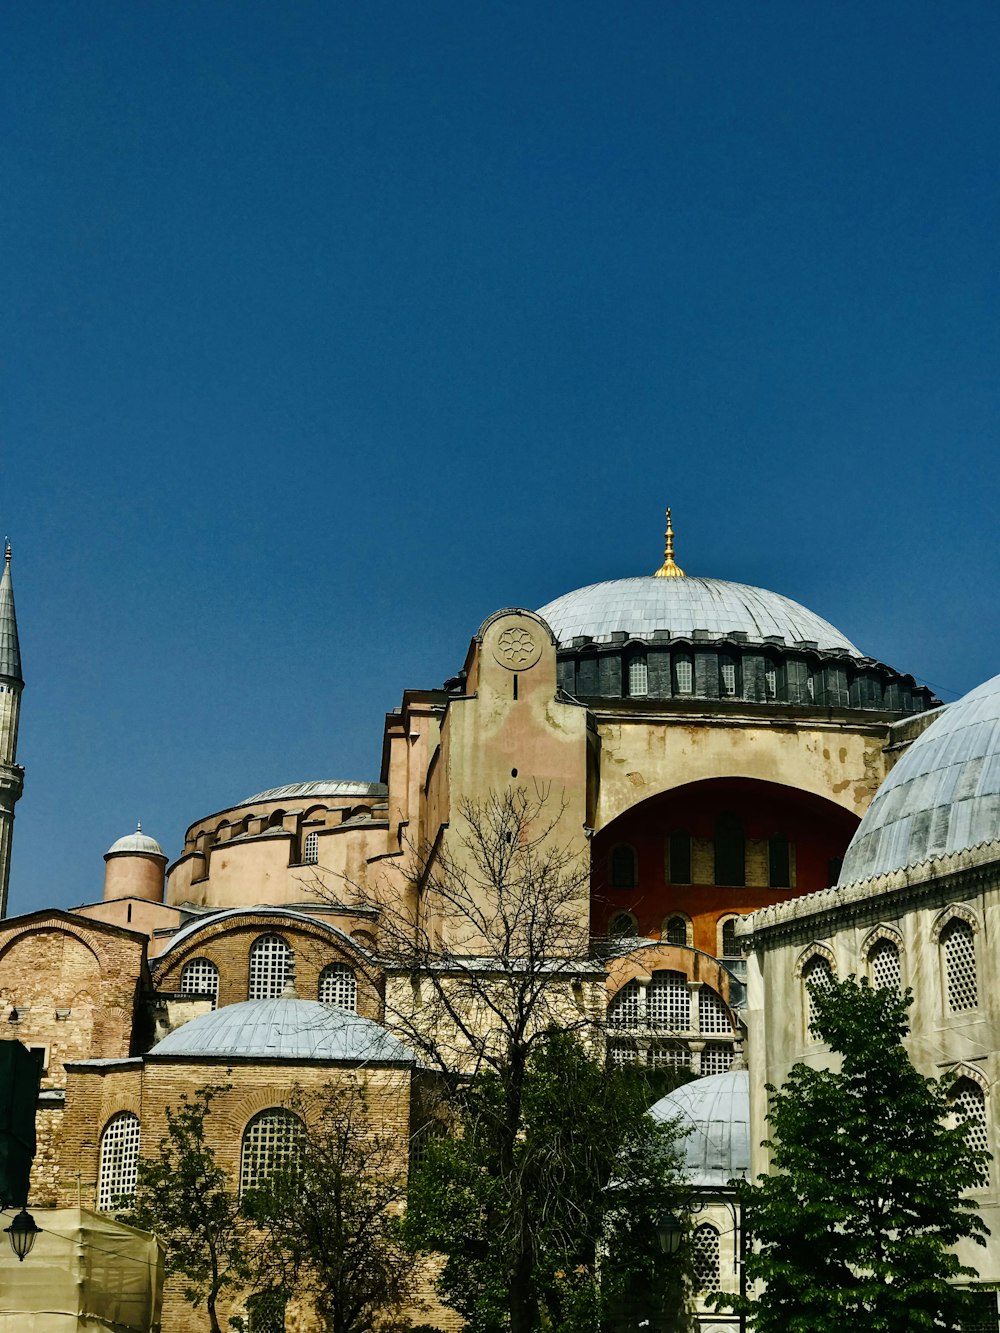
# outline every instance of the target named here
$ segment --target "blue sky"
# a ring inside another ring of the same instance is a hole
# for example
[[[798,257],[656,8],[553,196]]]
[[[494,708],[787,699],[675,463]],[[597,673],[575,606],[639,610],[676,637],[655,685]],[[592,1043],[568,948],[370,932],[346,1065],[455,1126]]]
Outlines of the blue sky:
[[[998,245],[1000,134],[1000,8],[994,3],[677,1],[503,3],[45,3],[11,0],[0,17],[0,529],[10,533],[26,683],[19,757],[28,771],[16,825],[11,911],[99,898],[105,848],[139,819],[174,857],[188,822],[270,785],[321,777],[377,778],[383,717],[407,687],[435,686],[458,667],[481,620],[500,605],[538,606],[576,585],[654,569],[661,555],[663,506],[673,505],[680,563],[690,572],[755,583],[804,601],[870,653],[954,696],[997,672]]]

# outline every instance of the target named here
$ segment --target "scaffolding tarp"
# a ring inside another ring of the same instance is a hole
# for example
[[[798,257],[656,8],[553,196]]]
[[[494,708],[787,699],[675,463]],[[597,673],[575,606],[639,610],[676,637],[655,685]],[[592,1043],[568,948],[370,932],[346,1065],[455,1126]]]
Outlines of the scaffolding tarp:
[[[29,1255],[20,1263],[4,1238],[0,1248],[0,1333],[159,1333],[162,1291],[164,1246],[156,1237],[84,1209],[30,1209],[41,1230]],[[3,1214],[8,1226],[13,1213]]]

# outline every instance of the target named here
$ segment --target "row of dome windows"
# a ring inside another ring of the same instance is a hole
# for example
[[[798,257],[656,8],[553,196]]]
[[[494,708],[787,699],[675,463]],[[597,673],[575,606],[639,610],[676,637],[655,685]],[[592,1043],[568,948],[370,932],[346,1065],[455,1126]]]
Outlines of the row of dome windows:
[[[654,971],[649,981],[634,979],[621,988],[608,1005],[606,1016],[608,1026],[613,1029],[650,1029],[676,1033],[688,1033],[704,1035],[733,1035],[734,1027],[728,1008],[720,995],[705,984],[689,982],[683,973],[664,969]]]
[[[290,946],[280,935],[270,934],[258,937],[251,946],[249,954],[248,1000],[279,999],[290,979],[294,954]],[[331,963],[321,971],[318,983],[318,1001],[354,1012],[357,1007],[357,981],[355,972],[345,963]],[[197,957],[187,962],[181,971],[180,988],[182,993],[211,995],[214,1009],[217,1002],[219,987],[219,970],[215,963],[205,957]]]
[[[661,930],[661,940],[665,943],[677,946],[692,946],[693,930],[691,919],[682,913],[673,913],[664,919]],[[736,927],[739,915],[722,918],[718,923],[718,932],[716,956],[722,958],[742,958],[742,950],[737,942]],[[620,910],[611,916],[608,928],[609,936],[617,938],[633,938],[638,936],[638,920],[634,913]]]
[[[713,864],[713,885],[743,887],[747,882],[747,840],[742,819],[734,812],[722,812],[717,816],[712,844]],[[692,884],[692,836],[687,829],[675,829],[668,833],[665,844],[665,879],[672,884]],[[767,887],[793,888],[794,844],[782,833],[776,832],[767,839]],[[639,885],[638,855],[634,846],[623,842],[611,847],[608,859],[608,878],[611,888],[633,888]],[[832,859],[827,871],[835,883],[841,863]]]

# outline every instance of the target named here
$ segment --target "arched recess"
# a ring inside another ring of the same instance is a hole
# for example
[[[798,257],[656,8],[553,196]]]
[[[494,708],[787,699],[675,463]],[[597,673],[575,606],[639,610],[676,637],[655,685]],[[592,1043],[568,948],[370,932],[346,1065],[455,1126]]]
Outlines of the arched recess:
[[[981,928],[979,917],[974,910],[965,904],[959,903],[953,903],[944,908],[935,919],[931,927],[930,936],[932,943],[940,943],[942,933],[953,920],[962,920],[971,927],[974,934],[979,935]]]
[[[795,976],[801,979],[812,960],[818,958],[826,960],[835,976],[837,972],[836,958],[831,948],[825,944],[814,940],[800,952],[795,964]]]
[[[901,954],[904,950],[904,942],[902,934],[896,929],[884,923],[879,923],[868,932],[861,945],[860,956],[863,961],[867,961],[872,951],[879,943],[884,941],[894,944]]]

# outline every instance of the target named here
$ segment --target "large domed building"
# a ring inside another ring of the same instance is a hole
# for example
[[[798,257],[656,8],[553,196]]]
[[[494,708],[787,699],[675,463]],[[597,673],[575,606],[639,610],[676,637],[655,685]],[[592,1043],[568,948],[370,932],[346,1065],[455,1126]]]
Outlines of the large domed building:
[[[567,883],[558,934],[551,939],[553,1003],[594,1024],[611,1062],[669,1066],[708,1079],[740,1073],[749,1018],[754,1115],[760,1115],[759,1085],[804,1046],[797,1002],[800,972],[819,957],[840,968],[839,941],[805,939],[780,985],[760,960],[775,941],[810,935],[812,914],[849,904],[850,931],[876,914],[854,944],[891,971],[888,944],[917,949],[902,921],[924,872],[892,857],[953,858],[946,879],[955,904],[938,903],[933,946],[956,960],[992,928],[976,906],[977,838],[988,825],[994,767],[956,728],[935,752],[935,732],[953,717],[915,678],[868,656],[828,620],[784,596],[737,582],[685,575],[677,563],[669,515],[663,563],[653,573],[580,587],[536,610],[505,609],[486,618],[440,688],[407,690],[383,727],[381,770],[363,777],[274,783],[284,774],[260,774],[257,794],[193,817],[181,846],[164,851],[143,831],[114,840],[105,858],[103,891],[71,913],[50,911],[0,922],[0,999],[10,1032],[35,1051],[44,1073],[33,1200],[98,1204],[133,1171],[141,1136],[159,1132],[165,1099],[198,1082],[204,1063],[232,1057],[259,1092],[233,1104],[228,1133],[238,1149],[256,1115],[276,1110],[299,1069],[318,1080],[348,1068],[331,1045],[292,1051],[274,1025],[267,1029],[283,1075],[259,1078],[271,1056],[245,1044],[275,1005],[295,1028],[296,1005],[337,1008],[339,1040],[360,1032],[412,1048],[417,1017],[429,1013],[415,968],[399,966],[398,942],[408,934],[424,943],[426,965],[457,979],[489,973],[501,947],[476,899],[463,926],[433,887],[470,864],[470,817],[504,793],[541,794],[538,827],[553,823],[561,857],[582,871]],[[0,759],[22,782],[14,753],[21,684],[18,654],[16,687],[0,696],[7,746]],[[973,1083],[983,1067],[978,1008],[956,1025]],[[4,664],[18,648],[10,596]],[[753,913],[748,1005],[748,960],[739,927]],[[868,902],[898,905],[896,925]]]

